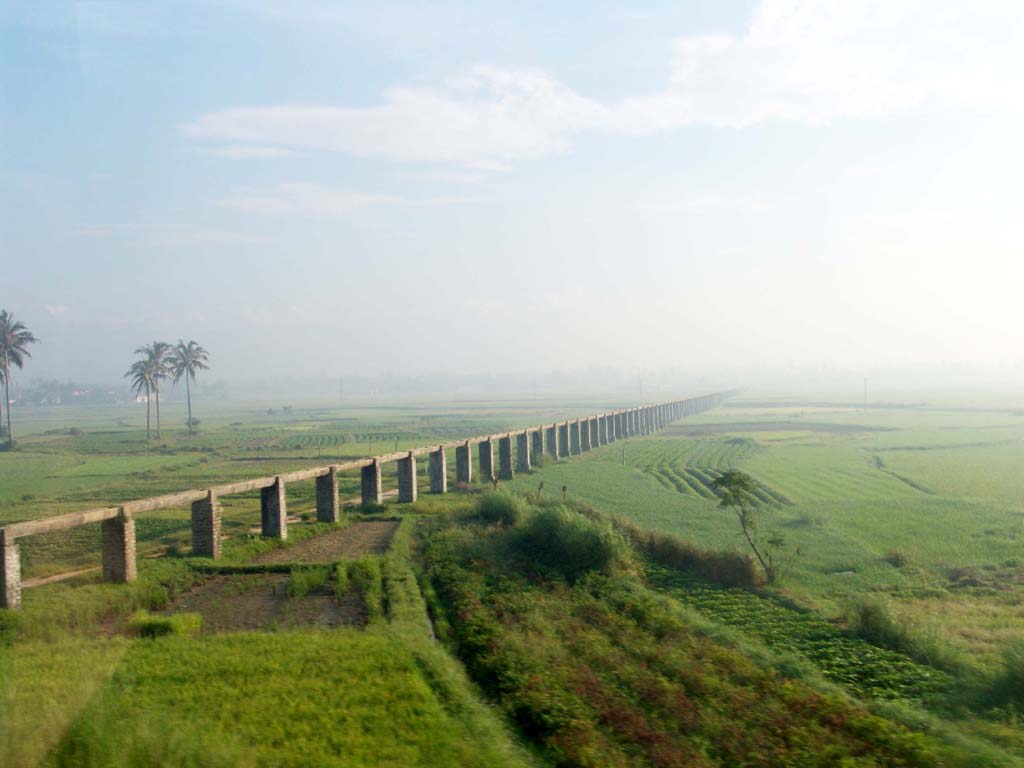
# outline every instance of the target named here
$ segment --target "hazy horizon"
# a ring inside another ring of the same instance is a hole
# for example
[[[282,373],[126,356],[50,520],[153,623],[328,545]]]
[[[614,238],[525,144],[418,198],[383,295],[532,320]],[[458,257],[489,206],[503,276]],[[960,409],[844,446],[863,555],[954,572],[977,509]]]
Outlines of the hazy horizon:
[[[1024,71],[1021,7],[1003,0],[970,4],[900,0],[847,3],[787,1],[540,5],[383,3],[369,9],[318,2],[6,3],[0,10],[0,160],[4,296],[0,301],[42,339],[18,382],[43,377],[117,383],[139,344],[195,338],[211,352],[210,380],[500,374],[504,372],[681,371],[680,380],[775,386],[816,377],[858,385],[862,376],[900,386],[1024,384],[1021,238],[1015,186],[1024,168],[1022,107],[1014,93]]]

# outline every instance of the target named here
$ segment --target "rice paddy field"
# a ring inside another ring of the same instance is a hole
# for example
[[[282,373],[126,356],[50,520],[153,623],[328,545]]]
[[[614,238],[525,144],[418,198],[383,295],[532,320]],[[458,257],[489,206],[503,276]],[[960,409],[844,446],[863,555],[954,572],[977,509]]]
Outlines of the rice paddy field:
[[[624,440],[520,474],[494,495],[485,481],[455,490],[439,498],[423,494],[418,504],[349,509],[337,526],[306,521],[314,504],[312,482],[288,488],[291,536],[287,544],[258,538],[258,496],[225,498],[225,559],[191,558],[187,508],[138,516],[140,579],[130,586],[100,583],[98,525],[23,542],[24,573],[29,580],[79,570],[74,577],[26,589],[21,612],[0,612],[0,764],[15,766],[186,765],[338,765],[625,766],[674,765],[1012,766],[1024,764],[1024,605],[1024,418],[1013,399],[964,394],[889,396],[867,408],[835,397],[775,397],[750,393],[649,437]],[[580,400],[293,407],[286,413],[257,403],[201,412],[201,434],[191,439],[175,427],[147,445],[138,409],[22,411],[19,446],[0,457],[0,524],[151,495],[561,419],[620,405]],[[733,513],[720,507],[714,480],[731,468],[751,475],[758,534],[781,536],[783,569],[775,584],[738,584],[715,576],[715,564],[748,553]],[[341,497],[358,496],[358,477],[344,477]]]
[[[747,399],[740,397],[713,411],[682,422],[652,438],[619,442],[605,450],[542,469],[533,476],[515,481],[524,490],[541,482],[608,511],[715,548],[743,548],[735,518],[720,507],[709,483],[723,470],[737,467],[755,478],[761,528],[780,532],[786,541],[784,576],[778,590],[829,617],[840,616],[848,599],[869,593],[885,596],[900,613],[982,663],[994,660],[1013,641],[1024,639],[1024,472],[1024,417],[1015,407],[964,402],[934,406],[916,402],[886,407],[827,406],[818,401]]]

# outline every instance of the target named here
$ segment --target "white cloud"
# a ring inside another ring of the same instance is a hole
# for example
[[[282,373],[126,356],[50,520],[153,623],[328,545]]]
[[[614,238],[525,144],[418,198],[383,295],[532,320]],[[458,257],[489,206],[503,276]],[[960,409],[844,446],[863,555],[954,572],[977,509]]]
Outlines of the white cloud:
[[[359,192],[305,182],[285,182],[269,187],[247,187],[235,189],[226,197],[211,201],[216,205],[248,213],[264,215],[290,215],[294,214],[325,218],[345,216],[368,208],[384,206],[430,206],[472,202],[472,198],[461,197],[409,198],[396,195]]]
[[[565,151],[578,133],[641,135],[693,125],[746,126],[773,119],[815,124],[846,118],[872,118],[934,101],[956,108],[972,107],[1018,109],[1015,94],[1024,70],[1011,26],[1000,23],[1020,12],[1015,0],[977,0],[968,5],[950,0],[761,0],[744,35],[688,36],[676,41],[666,88],[617,102],[605,102],[582,95],[545,72],[478,66],[437,86],[404,87],[385,90],[380,105],[365,107],[298,105],[234,108],[206,114],[181,128],[186,137],[207,142],[227,141],[226,153],[239,143],[286,151],[315,150],[404,161],[453,163],[484,171],[505,170],[511,162]]]
[[[56,316],[64,313],[68,311],[68,307],[62,304],[57,304],[55,305],[45,305],[45,311],[52,316]]]
[[[405,161],[456,162],[481,170],[502,170],[510,160],[541,156],[564,150],[569,136],[605,119],[606,107],[573,93],[567,86],[541,72],[478,67],[438,88],[397,88],[385,91],[382,105],[365,108],[314,106],[288,106],[230,109],[207,114],[181,128],[185,136],[198,139],[232,141],[337,152],[366,157],[383,157]]]
[[[226,197],[213,201],[216,205],[244,212],[264,215],[301,214],[323,217],[333,217],[347,214],[372,206],[402,204],[405,198],[391,195],[354,192],[305,182],[285,182],[271,187],[253,187],[237,188]]]
[[[202,148],[196,150],[201,153],[231,159],[275,159],[279,158],[301,156],[302,153],[289,149],[278,147],[260,146],[231,144],[222,147]]]
[[[152,247],[168,247],[214,245],[250,244],[267,242],[268,238],[253,233],[168,227],[134,226],[106,227],[93,227],[80,228],[77,232],[79,236],[90,238],[124,238]]]

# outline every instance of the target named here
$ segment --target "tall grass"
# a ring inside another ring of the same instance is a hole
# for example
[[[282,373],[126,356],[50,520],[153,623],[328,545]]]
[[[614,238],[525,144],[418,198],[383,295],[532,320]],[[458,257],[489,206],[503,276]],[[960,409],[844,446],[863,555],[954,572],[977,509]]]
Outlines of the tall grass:
[[[961,655],[940,640],[937,633],[894,614],[890,605],[886,600],[877,597],[867,596],[849,600],[844,614],[848,628],[871,644],[904,654],[921,663],[950,672],[961,677],[972,676],[977,673]]]

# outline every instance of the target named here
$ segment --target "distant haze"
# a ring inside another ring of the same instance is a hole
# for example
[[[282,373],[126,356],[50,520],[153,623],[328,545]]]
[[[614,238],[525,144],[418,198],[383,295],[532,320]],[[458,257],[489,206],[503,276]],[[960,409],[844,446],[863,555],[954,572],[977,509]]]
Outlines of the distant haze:
[[[857,393],[862,376],[908,386],[1024,384],[1024,253],[1020,209],[1024,8],[1015,0],[956,2],[915,0],[508,4],[346,4],[311,2],[44,3],[15,0],[0,7],[0,301],[42,339],[20,381],[41,376],[116,383],[141,343],[195,338],[211,352],[210,379],[335,381],[347,377],[520,374],[523,392],[554,371],[597,389],[629,390],[642,379],[690,385],[847,383]]]

